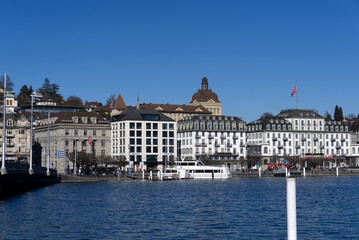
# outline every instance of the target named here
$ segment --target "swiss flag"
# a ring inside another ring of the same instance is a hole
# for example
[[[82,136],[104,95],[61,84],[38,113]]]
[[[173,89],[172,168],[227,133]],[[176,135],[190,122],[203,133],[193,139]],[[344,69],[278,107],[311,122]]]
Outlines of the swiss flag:
[[[297,89],[296,84],[291,94],[291,97],[293,97],[293,95],[297,93]]]
[[[89,145],[92,146],[92,141],[90,135],[88,138]]]
[[[109,107],[109,110],[112,110],[113,104],[113,103],[112,101]]]

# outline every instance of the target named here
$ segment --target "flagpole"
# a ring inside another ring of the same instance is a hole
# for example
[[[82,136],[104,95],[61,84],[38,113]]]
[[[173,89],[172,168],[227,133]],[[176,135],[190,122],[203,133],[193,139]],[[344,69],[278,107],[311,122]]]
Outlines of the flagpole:
[[[296,87],[296,109],[298,109],[298,91]]]

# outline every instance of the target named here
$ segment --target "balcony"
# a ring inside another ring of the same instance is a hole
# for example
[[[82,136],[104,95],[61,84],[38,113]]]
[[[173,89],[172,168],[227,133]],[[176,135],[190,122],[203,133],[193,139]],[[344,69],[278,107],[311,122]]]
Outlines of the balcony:
[[[324,149],[324,145],[322,145],[321,144],[320,149]]]
[[[232,147],[232,144],[231,143],[227,143],[226,146],[228,147]]]
[[[283,139],[284,142],[288,141],[288,139],[289,138],[285,137]]]
[[[273,137],[272,140],[273,141],[277,141],[278,140],[277,137]]]
[[[342,137],[341,142],[345,142],[347,140],[343,138]]]
[[[318,138],[316,138],[312,139],[316,142],[318,141]]]
[[[201,136],[197,134],[195,136],[196,140],[197,139],[201,138]]]
[[[240,144],[240,147],[245,147],[245,145],[242,141]]]
[[[296,145],[295,147],[296,149],[300,149],[300,145]]]
[[[283,149],[283,147],[284,146],[280,145],[276,148],[281,149]]]
[[[6,134],[6,137],[9,138],[14,138],[15,136],[16,135],[12,133],[10,134]]]
[[[220,138],[223,139],[225,139],[227,137],[223,134],[221,134]]]
[[[214,137],[211,133],[208,137],[208,139],[213,139]]]
[[[238,138],[238,136],[233,136],[233,139],[237,140]]]
[[[216,147],[220,147],[220,144],[216,143],[213,145]]]
[[[300,141],[306,141],[307,140],[306,137],[304,137],[300,139],[302,140]]]
[[[341,146],[337,145],[336,148],[337,150],[341,149]]]
[[[7,145],[7,147],[14,147],[15,145],[15,143],[13,142],[9,142],[5,145]]]
[[[203,147],[207,147],[207,144],[206,143],[202,143],[201,146]]]
[[[331,141],[334,142],[337,140],[335,138],[331,138]]]

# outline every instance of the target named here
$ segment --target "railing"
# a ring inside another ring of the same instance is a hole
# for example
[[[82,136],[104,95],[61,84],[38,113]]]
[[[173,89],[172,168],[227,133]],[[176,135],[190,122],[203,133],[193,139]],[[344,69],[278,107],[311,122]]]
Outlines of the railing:
[[[336,139],[335,138],[331,138],[331,140],[333,143]]]
[[[214,136],[210,134],[208,137],[209,139],[213,139],[214,137]]]
[[[282,141],[288,141],[288,138],[286,137],[282,139],[284,140]]]
[[[312,139],[316,142],[318,141],[318,138],[316,138]]]
[[[222,134],[220,137],[221,139],[225,139],[226,137],[226,136]]]
[[[201,138],[201,136],[196,134],[195,137],[196,139]]]
[[[277,141],[278,140],[277,137],[273,137],[272,140],[273,141]]]

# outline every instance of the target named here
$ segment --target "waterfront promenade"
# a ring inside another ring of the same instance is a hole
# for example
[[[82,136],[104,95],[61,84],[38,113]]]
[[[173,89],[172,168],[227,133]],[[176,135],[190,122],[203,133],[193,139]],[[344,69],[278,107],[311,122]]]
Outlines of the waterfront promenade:
[[[61,183],[72,183],[91,182],[95,182],[106,181],[110,182],[119,181],[118,176],[110,174],[105,176],[87,175],[76,176],[74,175],[61,175]],[[305,177],[319,177],[332,176],[336,176],[336,169],[327,170],[317,169],[312,170],[308,170]],[[258,171],[252,171],[250,172],[232,172],[232,178],[259,178]],[[339,177],[344,176],[359,176],[359,169],[355,168],[348,168],[344,170],[340,168],[339,171]],[[125,181],[142,180],[142,172],[137,172],[132,176],[130,173],[129,175],[123,174],[120,175],[120,181]],[[260,178],[273,178],[275,177],[271,171],[263,171]],[[149,174],[147,172],[145,175],[145,180],[147,180]],[[298,178],[304,177],[302,172],[300,177],[299,175]],[[212,181],[209,178],[208,181]]]

